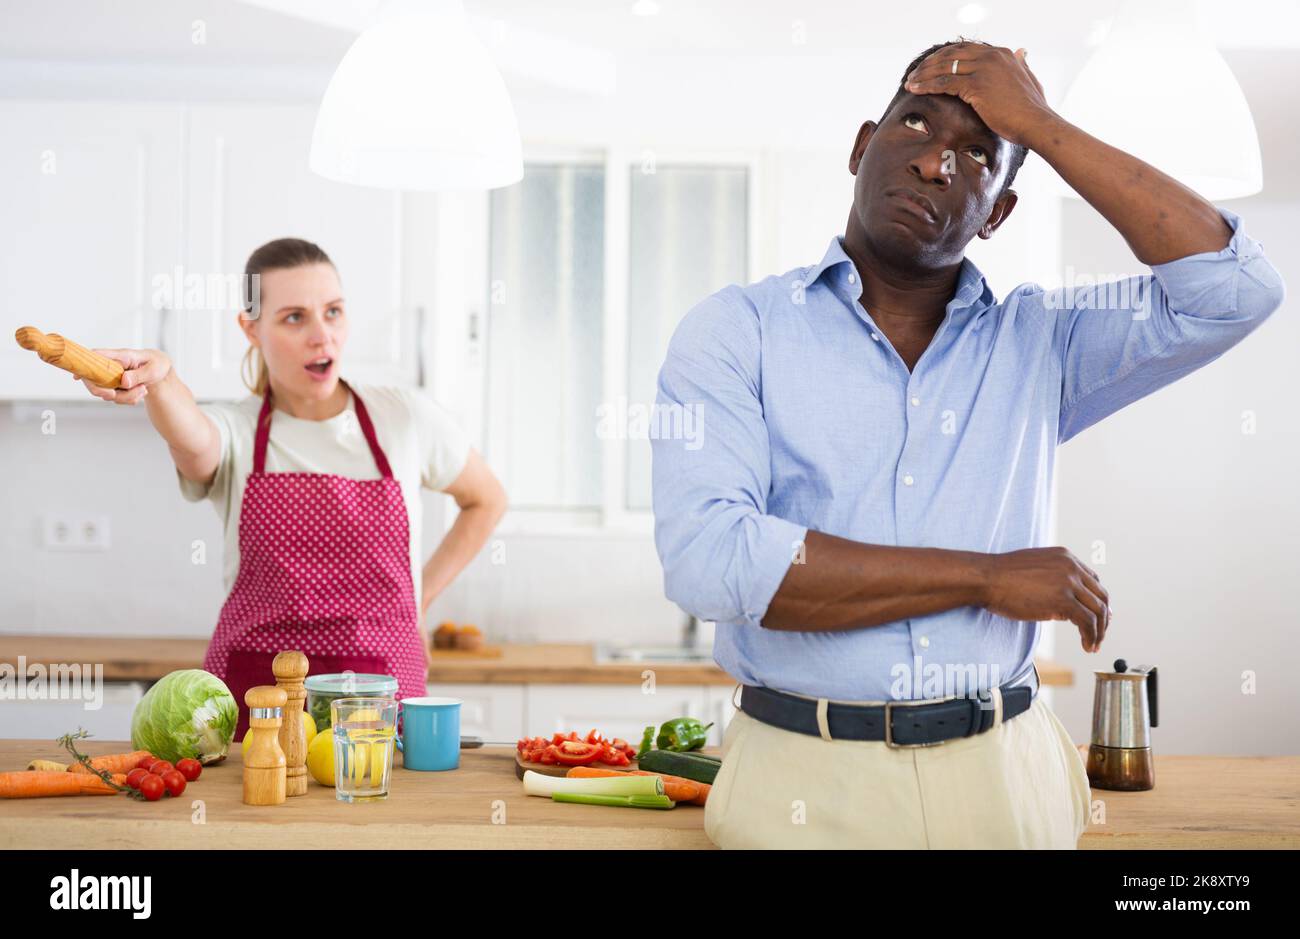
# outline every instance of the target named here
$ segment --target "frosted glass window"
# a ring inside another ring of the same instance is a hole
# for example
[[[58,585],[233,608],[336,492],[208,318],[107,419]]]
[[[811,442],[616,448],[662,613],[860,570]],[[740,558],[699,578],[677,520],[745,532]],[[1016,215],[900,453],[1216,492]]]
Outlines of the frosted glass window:
[[[601,459],[593,420],[601,398],[604,268],[604,169],[599,165],[529,163],[521,183],[491,193],[486,417],[488,458],[502,478],[513,507],[539,509],[598,509],[601,504]]]
[[[653,174],[634,166],[630,182],[630,233],[627,373],[629,410],[654,404],[657,378],[673,331],[684,314],[706,296],[729,284],[746,282],[748,258],[748,168],[725,166],[658,166]],[[631,510],[651,509],[651,456],[649,439],[629,439],[627,457],[627,507]]]

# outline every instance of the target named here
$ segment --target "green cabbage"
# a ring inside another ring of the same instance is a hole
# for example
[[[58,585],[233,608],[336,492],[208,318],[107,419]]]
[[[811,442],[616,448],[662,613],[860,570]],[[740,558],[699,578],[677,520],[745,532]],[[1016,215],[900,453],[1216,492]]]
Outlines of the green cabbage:
[[[131,736],[133,748],[147,750],[155,756],[173,763],[187,757],[197,759],[206,766],[224,760],[238,722],[238,708],[232,693],[218,677],[199,669],[172,671],[151,687],[136,706],[132,719]]]

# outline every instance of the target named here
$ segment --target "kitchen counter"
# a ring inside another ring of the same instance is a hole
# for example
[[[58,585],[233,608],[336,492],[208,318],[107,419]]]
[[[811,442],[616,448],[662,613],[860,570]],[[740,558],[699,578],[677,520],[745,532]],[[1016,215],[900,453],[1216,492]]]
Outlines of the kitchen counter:
[[[240,754],[236,751],[221,765],[207,768],[180,798],[140,804],[111,796],[0,800],[0,850],[55,848],[241,848],[319,848],[322,844],[350,848],[709,848],[700,807],[682,805],[668,812],[556,803],[524,795],[514,772],[513,750],[506,746],[463,751],[459,770],[424,774],[395,767],[390,799],[377,803],[353,805],[337,802],[332,789],[310,782],[307,794],[275,807],[251,807],[241,803]],[[1244,757],[1156,756],[1157,789],[1139,794],[1093,790],[1093,802],[1104,801],[1105,823],[1092,825],[1080,840],[1079,848],[1300,848],[1300,757]],[[22,769],[31,758],[63,759],[67,754],[50,741],[0,741],[0,771]],[[85,741],[84,751],[92,755],[129,750],[125,742]],[[203,801],[203,820],[196,821],[195,799]]]
[[[734,686],[734,680],[714,664],[627,663],[597,664],[591,644],[504,644],[500,658],[471,658],[462,653],[440,655],[437,651],[427,679],[431,684],[482,683],[624,684],[641,682],[644,669],[654,669],[657,684]],[[103,663],[105,681],[155,681],[173,670],[201,667],[208,639],[173,639],[0,635],[0,661],[16,668],[21,654],[28,663]],[[1035,660],[1043,686],[1069,687],[1073,684],[1073,670],[1042,658]]]

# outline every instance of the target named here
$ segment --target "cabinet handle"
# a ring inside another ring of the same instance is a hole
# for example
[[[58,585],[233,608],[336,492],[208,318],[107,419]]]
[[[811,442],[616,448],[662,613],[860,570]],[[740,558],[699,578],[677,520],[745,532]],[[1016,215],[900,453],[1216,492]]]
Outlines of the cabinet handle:
[[[159,308],[157,350],[166,354],[166,328],[167,316],[169,309],[166,305]]]
[[[426,313],[424,305],[417,305],[416,310],[416,323],[417,343],[416,384],[420,389],[425,386],[426,377],[425,356],[425,331]]]

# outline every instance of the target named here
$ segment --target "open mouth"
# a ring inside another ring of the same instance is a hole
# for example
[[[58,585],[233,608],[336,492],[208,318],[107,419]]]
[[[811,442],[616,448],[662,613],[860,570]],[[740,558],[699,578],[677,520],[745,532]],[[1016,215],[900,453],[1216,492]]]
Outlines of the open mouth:
[[[333,358],[323,357],[305,365],[305,367],[308,371],[317,376],[322,377],[327,376],[334,363]]]

